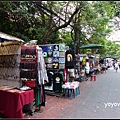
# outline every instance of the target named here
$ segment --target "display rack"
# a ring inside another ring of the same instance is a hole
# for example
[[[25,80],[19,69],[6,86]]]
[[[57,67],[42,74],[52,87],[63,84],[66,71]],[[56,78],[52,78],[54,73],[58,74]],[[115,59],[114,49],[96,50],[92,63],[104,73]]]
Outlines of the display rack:
[[[35,45],[31,46],[21,46],[21,50],[20,67],[20,78],[22,82],[23,87],[25,85],[33,89],[34,91],[35,105],[40,107],[41,106],[45,106],[45,98],[44,87],[44,83],[42,79],[44,79],[44,76],[40,75],[43,68],[42,65],[44,65],[44,61],[40,61],[40,60],[43,56],[42,55],[42,48],[41,50],[38,46]]]
[[[65,44],[47,44],[45,45],[40,45],[40,46],[42,49],[45,62],[48,76],[49,80],[49,83],[45,85],[45,90],[47,94],[55,95],[57,96],[61,96],[62,91],[63,93],[62,85],[64,82],[64,77],[65,61]]]
[[[30,46],[21,46],[21,51],[20,66],[20,77],[24,86],[24,84],[29,84],[31,82],[32,85],[30,87],[34,88],[35,87],[35,83],[37,78],[37,63],[36,46],[28,47]]]

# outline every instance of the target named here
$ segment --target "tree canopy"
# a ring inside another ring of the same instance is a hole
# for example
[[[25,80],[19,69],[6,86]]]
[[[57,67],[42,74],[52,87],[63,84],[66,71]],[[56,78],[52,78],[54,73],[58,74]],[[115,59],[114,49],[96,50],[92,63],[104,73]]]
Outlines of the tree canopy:
[[[45,44],[64,43],[74,49],[76,53],[79,52],[83,52],[85,51],[80,51],[79,47],[86,44],[91,43],[97,43],[101,44],[105,46],[103,50],[99,52],[101,52],[101,54],[111,54],[113,53],[108,51],[112,48],[113,50],[114,43],[110,42],[112,41],[107,41],[106,36],[108,36],[112,31],[112,27],[114,26],[107,24],[115,17],[120,17],[120,12],[119,8],[120,4],[119,2],[111,1],[91,1],[93,2],[87,1],[38,1],[40,2],[34,1],[20,1],[16,2],[12,1],[3,1],[1,2],[0,3],[0,31],[8,34],[13,35],[22,39],[26,42],[30,40],[36,39],[38,40],[38,44]],[[117,22],[113,24],[119,27],[119,22]]]

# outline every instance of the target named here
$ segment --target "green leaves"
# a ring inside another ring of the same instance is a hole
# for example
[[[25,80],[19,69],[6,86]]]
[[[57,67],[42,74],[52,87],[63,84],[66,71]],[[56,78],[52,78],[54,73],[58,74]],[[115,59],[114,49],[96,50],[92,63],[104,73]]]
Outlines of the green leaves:
[[[119,16],[120,11],[119,10],[120,3],[115,2],[111,1],[91,1],[93,2],[85,1],[38,1],[40,2],[34,1],[22,1],[16,2],[10,1],[0,2],[0,29],[1,31],[6,33],[11,34],[22,39],[27,42],[29,40],[33,39],[37,39],[39,44],[46,44],[59,43],[63,42],[71,47],[73,46],[70,44],[72,40],[76,43],[77,48],[78,48],[82,45],[88,43],[101,43],[106,45],[106,48],[102,51],[100,51],[104,53],[108,50],[110,50],[106,41],[106,37],[111,31],[112,25],[108,27],[108,23],[115,15]],[[67,30],[69,26],[69,31],[65,32],[64,31],[66,28]],[[65,36],[62,39],[61,36]],[[75,50],[79,51],[79,48]],[[113,49],[113,47],[110,48]]]

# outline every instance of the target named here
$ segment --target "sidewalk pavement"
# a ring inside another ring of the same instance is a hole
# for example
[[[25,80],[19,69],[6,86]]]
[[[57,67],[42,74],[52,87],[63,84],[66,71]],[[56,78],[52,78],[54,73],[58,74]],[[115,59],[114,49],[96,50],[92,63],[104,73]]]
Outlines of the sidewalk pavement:
[[[41,107],[42,112],[38,113],[37,112],[32,115],[34,116],[25,116],[25,118],[33,119],[62,119],[83,118],[91,119],[96,118],[120,118],[120,106],[119,108],[120,102],[120,68],[116,74],[115,70],[112,68],[110,68],[104,73],[96,75],[97,78],[96,81],[90,81],[90,78],[88,81],[84,81],[80,83],[80,94],[74,98],[72,99],[61,97],[60,98],[55,96],[46,95],[46,105],[45,107]]]
[[[55,97],[57,96],[47,95],[46,93],[46,103],[45,107],[43,106],[42,105],[41,110],[40,112],[36,112],[32,115],[34,116],[26,115],[23,117],[31,119],[33,118],[35,119],[39,118],[44,119],[53,119],[57,118],[58,114],[70,105],[71,105],[75,102],[76,98],[80,97],[81,93],[79,95],[75,96],[76,97],[71,99],[68,97],[65,98],[64,96],[58,97],[59,96]],[[87,88],[84,86],[86,82],[88,82],[90,84],[92,82],[96,82],[94,81],[90,81],[90,77],[88,81],[87,81],[80,82],[80,87],[81,85],[80,90],[80,92],[85,90]],[[88,88],[90,87],[89,85]],[[75,107],[74,105],[73,107]]]
[[[72,103],[75,98],[71,99],[69,97],[65,98],[63,97],[65,96],[57,97],[59,96],[55,97],[57,96],[46,95],[46,103],[45,107],[43,106],[41,106],[41,111],[40,112],[36,112],[32,115],[34,116],[26,115],[25,118],[36,118],[34,119],[39,118],[48,119],[52,118],[52,119],[56,118],[57,115],[66,107],[71,104],[72,104]]]

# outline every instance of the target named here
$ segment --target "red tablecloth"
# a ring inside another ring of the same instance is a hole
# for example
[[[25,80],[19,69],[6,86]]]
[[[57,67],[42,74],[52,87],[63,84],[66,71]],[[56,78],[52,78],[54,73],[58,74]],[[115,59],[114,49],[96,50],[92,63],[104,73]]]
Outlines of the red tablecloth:
[[[0,90],[0,113],[1,113],[7,117],[10,118],[23,118],[24,116],[23,117],[22,107],[26,104],[32,103],[34,99],[34,91],[32,90],[28,90],[24,92],[20,93],[16,92],[12,92]]]

